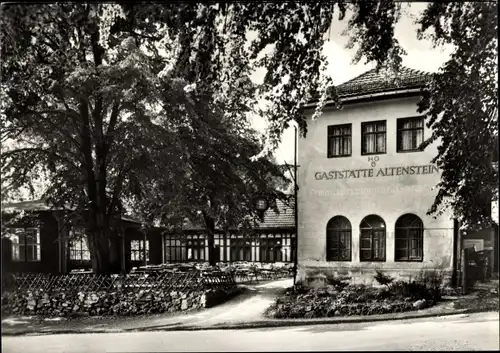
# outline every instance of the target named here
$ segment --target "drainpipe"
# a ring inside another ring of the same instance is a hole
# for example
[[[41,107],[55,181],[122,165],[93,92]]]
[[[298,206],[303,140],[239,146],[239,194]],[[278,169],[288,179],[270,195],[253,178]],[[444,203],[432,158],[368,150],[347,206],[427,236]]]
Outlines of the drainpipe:
[[[294,207],[295,229],[295,247],[294,270],[294,279],[293,284],[296,285],[297,278],[298,262],[298,205],[298,201],[297,197],[298,193],[297,174],[297,135],[297,126],[294,125],[295,132],[294,153]]]
[[[459,236],[460,232],[459,231],[459,224],[456,218],[454,218],[453,221],[453,264],[452,283],[453,287],[458,285],[459,263],[460,251],[458,250]]]

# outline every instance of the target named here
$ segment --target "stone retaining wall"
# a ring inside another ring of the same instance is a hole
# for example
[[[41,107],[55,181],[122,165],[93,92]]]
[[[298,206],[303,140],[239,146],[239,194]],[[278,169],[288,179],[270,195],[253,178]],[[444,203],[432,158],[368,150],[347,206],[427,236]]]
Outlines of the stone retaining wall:
[[[166,292],[159,290],[154,290],[134,292],[120,291],[111,292],[107,291],[83,291],[70,293],[60,292],[45,292],[41,290],[29,291],[14,291],[2,294],[2,315],[8,315],[12,314],[23,315],[64,316],[78,315],[101,316],[118,315],[122,316],[194,310],[210,307],[225,301],[239,292],[238,288],[226,289],[178,292],[174,291]]]

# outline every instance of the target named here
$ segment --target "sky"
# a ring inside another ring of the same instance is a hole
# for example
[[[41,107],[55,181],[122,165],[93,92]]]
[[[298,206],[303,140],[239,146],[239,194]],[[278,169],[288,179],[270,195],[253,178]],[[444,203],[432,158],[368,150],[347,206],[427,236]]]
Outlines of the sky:
[[[452,51],[451,47],[442,47],[434,48],[429,40],[418,40],[416,35],[418,26],[414,24],[415,20],[426,7],[427,2],[406,4],[406,9],[395,28],[395,36],[407,53],[403,58],[403,65],[410,68],[430,72],[436,72],[443,63],[447,61]],[[362,58],[356,66],[352,62],[356,49],[345,49],[349,37],[340,35],[347,27],[349,17],[348,13],[343,21],[339,21],[336,15],[330,31],[330,41],[325,43],[323,50],[328,60],[328,72],[331,76],[334,84],[338,85],[353,78],[374,67],[373,63],[366,65]],[[283,133],[281,143],[275,154],[278,163],[284,163],[293,164],[294,152],[294,129],[290,128]],[[263,118],[254,118],[253,126],[264,133],[267,123]],[[265,71],[254,72],[252,79],[258,82],[263,79]]]

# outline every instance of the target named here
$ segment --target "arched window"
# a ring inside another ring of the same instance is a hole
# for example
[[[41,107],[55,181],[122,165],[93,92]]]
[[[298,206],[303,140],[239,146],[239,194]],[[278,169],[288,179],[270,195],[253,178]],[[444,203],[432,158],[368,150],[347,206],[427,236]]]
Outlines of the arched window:
[[[405,214],[398,219],[395,226],[395,261],[423,261],[423,222],[419,217],[413,214]]]
[[[385,261],[385,249],[386,229],[384,220],[380,217],[375,215],[369,215],[362,220],[360,224],[360,261]]]
[[[342,216],[338,216],[331,218],[327,225],[327,261],[351,261],[351,225],[348,219]]]

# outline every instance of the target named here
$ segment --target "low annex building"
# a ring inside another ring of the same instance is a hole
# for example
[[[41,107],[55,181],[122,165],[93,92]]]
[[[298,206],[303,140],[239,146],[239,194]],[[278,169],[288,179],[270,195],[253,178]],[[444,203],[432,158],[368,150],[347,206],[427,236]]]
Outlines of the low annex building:
[[[429,74],[403,67],[394,81],[386,72],[371,70],[337,87],[337,92],[342,102],[342,109],[335,108],[333,101],[326,103],[322,115],[316,120],[311,119],[316,105],[313,101],[306,108],[308,132],[306,138],[299,138],[298,149],[299,170],[298,183],[298,280],[310,285],[324,285],[329,276],[348,275],[357,283],[373,282],[376,269],[396,278],[406,279],[417,275],[422,269],[439,270],[449,279],[457,268],[460,251],[458,226],[449,213],[445,213],[436,218],[426,215],[437,193],[434,188],[440,180],[440,169],[430,161],[437,153],[437,143],[430,145],[424,150],[419,149],[420,143],[431,134],[424,121],[424,116],[416,111],[422,89],[428,81]]]
[[[24,212],[33,216],[28,219],[2,227],[2,270],[7,273],[39,272],[44,273],[65,273],[75,270],[90,270],[92,266],[90,253],[84,228],[78,227],[69,228],[62,220],[62,211],[52,209],[41,200],[2,203],[2,222],[8,221],[17,212]],[[188,222],[182,231],[168,231],[164,228],[154,227],[143,230],[139,221],[123,216],[118,230],[121,271],[128,272],[135,267],[181,262],[208,262],[208,240],[204,228]],[[293,197],[287,201],[277,200],[277,212],[270,208],[264,213],[263,220],[251,231],[244,233],[236,229],[225,232],[217,228],[214,236],[217,262],[234,262],[243,261],[272,263],[279,262],[290,263],[294,261],[296,246]]]

